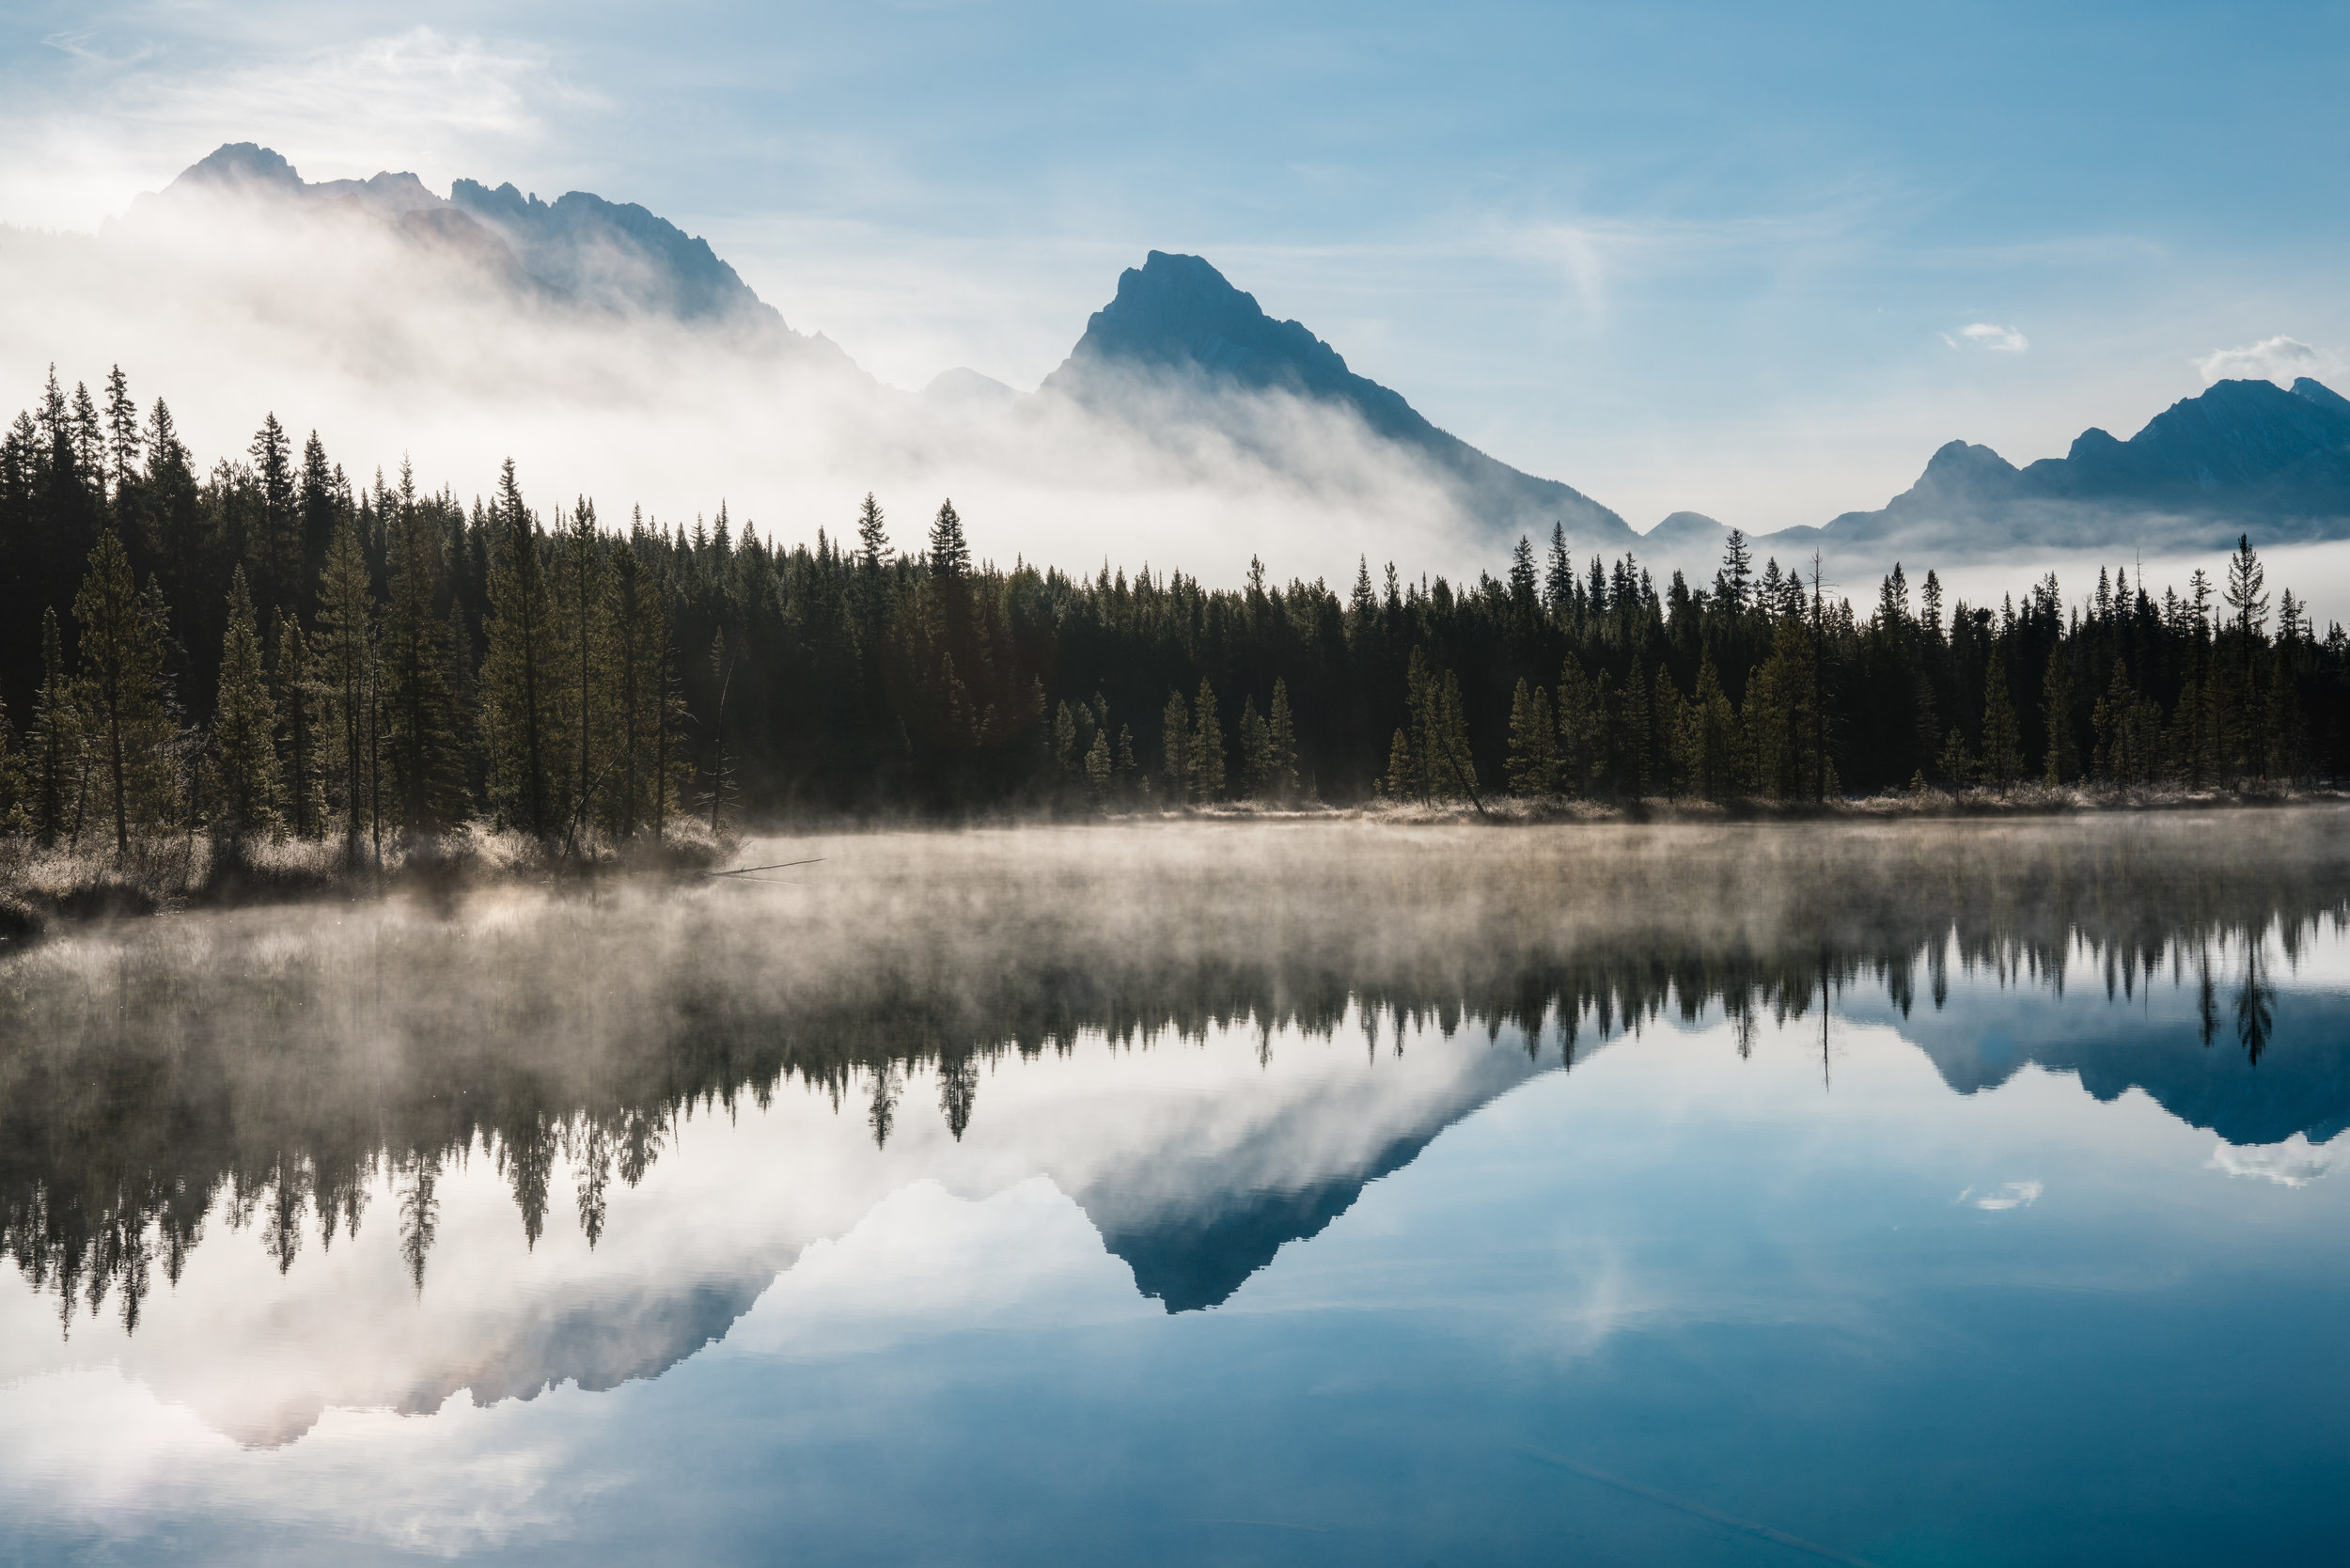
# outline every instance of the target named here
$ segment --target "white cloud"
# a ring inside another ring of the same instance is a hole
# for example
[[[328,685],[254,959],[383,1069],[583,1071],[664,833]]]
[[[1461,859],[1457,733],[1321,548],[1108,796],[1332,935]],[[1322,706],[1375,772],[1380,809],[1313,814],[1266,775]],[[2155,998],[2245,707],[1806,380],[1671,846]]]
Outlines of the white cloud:
[[[1947,333],[1941,334],[1945,342],[1955,348],[1971,345],[2000,353],[2021,353],[2029,348],[2029,339],[2021,331],[2014,327],[1977,321],[1963,327],[1954,334]]]
[[[2219,350],[2191,362],[2208,384],[2230,379],[2269,379],[2283,384],[2299,376],[2322,376],[2339,368],[2336,356],[2322,353],[2307,343],[2280,334],[2242,347]]]
[[[2291,1187],[2300,1187],[2350,1162],[2350,1138],[2339,1137],[2322,1145],[2312,1145],[2304,1134],[2296,1134],[2283,1142],[2264,1146],[2235,1147],[2223,1142],[2217,1145],[2208,1166],[2233,1176],[2260,1178]]]
[[[1979,1193],[1972,1186],[1962,1192],[1957,1201],[1985,1211],[2003,1211],[2031,1206],[2044,1190],[2042,1182],[2028,1180],[2007,1183]]]

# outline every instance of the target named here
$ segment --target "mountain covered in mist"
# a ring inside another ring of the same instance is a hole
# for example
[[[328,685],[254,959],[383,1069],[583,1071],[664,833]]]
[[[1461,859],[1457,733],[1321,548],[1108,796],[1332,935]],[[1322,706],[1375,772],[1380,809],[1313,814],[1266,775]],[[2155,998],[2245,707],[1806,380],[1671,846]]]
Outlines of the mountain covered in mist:
[[[659,318],[731,332],[757,343],[788,348],[830,343],[795,333],[702,238],[690,235],[643,207],[573,190],[550,204],[506,182],[493,188],[467,178],[455,180],[446,198],[434,194],[414,173],[381,172],[368,179],[306,182],[282,154],[253,143],[226,144],[180,174],[163,192],[134,203],[128,221],[211,196],[279,203],[322,216],[371,219],[387,227],[431,259],[476,272],[482,282],[534,303]]]
[[[1520,472],[1434,425],[1398,392],[1351,371],[1340,353],[1295,320],[1276,321],[1202,258],[1152,250],[1142,267],[1122,272],[1112,302],[1092,316],[1069,358],[1044,381],[1042,393],[1073,398],[1099,411],[1118,414],[1131,378],[1136,374],[1170,378],[1209,398],[1227,390],[1282,392],[1350,409],[1379,438],[1407,448],[1444,476],[1466,513],[1492,527],[1546,534],[1557,521],[1578,544],[1621,549],[1638,538],[1620,515],[1564,484]]]
[[[1845,512],[1822,527],[1786,529],[1767,541],[1848,551],[1877,543],[1919,543],[1958,554],[2034,545],[2143,544],[2221,548],[2248,531],[2264,542],[2350,537],[2350,400],[2308,377],[2287,390],[2267,380],[2230,380],[2171,405],[2125,442],[2093,427],[2076,438],[2066,457],[2039,460],[2019,469],[1987,447],[1954,440],[1935,451],[1917,483],[1877,510]]]
[[[1435,426],[1397,391],[1352,371],[1340,351],[1297,320],[1276,320],[1203,258],[1152,250],[1091,317],[1066,360],[1030,395],[967,369],[950,370],[930,384],[918,405],[951,421],[1018,416],[1024,409],[1069,408],[1207,472],[1219,445],[1311,488],[1340,471],[1382,493],[1396,480],[1501,548],[1522,531],[1543,541],[1558,523],[1577,553],[1635,551],[1648,563],[1710,576],[1728,529],[1698,512],[1677,511],[1646,534],[1569,484],[1520,471]],[[2091,428],[2062,456],[2017,466],[1985,447],[1954,440],[1935,452],[1917,483],[1881,507],[1755,537],[1757,552],[1797,560],[1819,551],[1847,567],[1880,570],[1900,555],[1959,558],[2048,548],[2217,548],[2248,532],[2259,542],[2350,538],[2350,400],[2307,377],[2286,389],[2265,381],[2225,381],[2160,413],[2127,441]],[[223,145],[125,215],[128,224],[219,196],[280,203],[282,211],[382,226],[465,287],[531,307],[671,322],[760,355],[778,353],[876,385],[828,338],[794,332],[709,244],[643,207],[573,190],[550,203],[513,186],[459,179],[442,197],[409,172],[309,183],[279,153],[250,142]],[[1314,419],[1283,417],[1301,404]]]

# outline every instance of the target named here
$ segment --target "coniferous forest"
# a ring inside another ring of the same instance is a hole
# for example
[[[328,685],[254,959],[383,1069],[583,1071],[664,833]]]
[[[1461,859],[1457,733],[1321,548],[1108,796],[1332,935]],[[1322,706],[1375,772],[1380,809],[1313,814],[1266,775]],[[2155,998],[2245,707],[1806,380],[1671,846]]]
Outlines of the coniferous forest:
[[[44,843],[115,847],[157,831],[337,840],[353,855],[480,820],[572,849],[792,811],[919,814],[1400,799],[1485,804],[1498,795],[1810,802],[1894,790],[2010,792],[2025,783],[2234,790],[2331,780],[2350,768],[2350,642],[2338,623],[2320,635],[2290,588],[2271,588],[2251,541],[2180,586],[2101,571],[2092,595],[2069,604],[2049,576],[1992,605],[1947,600],[1935,572],[1894,570],[1857,605],[1804,562],[1757,561],[1736,533],[1710,582],[1520,541],[1501,574],[1458,584],[1360,565],[1352,584],[1272,583],[1254,562],[1245,588],[1214,591],[1180,572],[1104,569],[1092,578],[979,558],[950,501],[907,530],[870,497],[836,536],[779,548],[719,511],[689,525],[600,517],[593,500],[535,505],[509,462],[485,495],[423,489],[408,469],[354,479],[321,445],[265,416],[246,451],[200,469],[160,398],[142,410],[118,368],[99,394],[49,383],[0,438],[0,804],[8,828]]]

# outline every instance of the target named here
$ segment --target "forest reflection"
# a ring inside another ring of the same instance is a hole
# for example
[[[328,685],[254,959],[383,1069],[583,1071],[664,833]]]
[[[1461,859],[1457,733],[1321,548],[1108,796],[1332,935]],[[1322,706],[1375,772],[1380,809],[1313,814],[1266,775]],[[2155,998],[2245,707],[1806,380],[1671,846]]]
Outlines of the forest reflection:
[[[0,1247],[56,1303],[62,1326],[110,1311],[132,1332],[158,1281],[176,1281],[208,1229],[256,1230],[280,1271],[370,1224],[393,1224],[414,1289],[426,1289],[444,1169],[477,1150],[494,1161],[532,1245],[566,1205],[591,1246],[603,1234],[612,1184],[640,1184],[689,1113],[765,1105],[792,1078],[822,1090],[884,1145],[906,1116],[936,1114],[958,1140],[978,1111],[983,1067],[1104,1042],[1112,1050],[1170,1051],[1232,1027],[1359,1039],[1367,1053],[1398,1052],[1418,1029],[1511,1031],[1556,1061],[1661,1017],[1727,1016],[1744,1049],[1760,1019],[1800,1020],[1866,988],[1900,1011],[1944,1007],[1954,969],[2056,996],[2085,981],[2123,1001],[2156,984],[2192,992],[2202,1042],[2259,1065],[2277,1027],[2271,967],[2350,917],[2343,813],[2318,808],[2039,823],[1418,830],[1355,823],[853,836],[822,846],[827,874],[793,887],[626,885],[585,894],[508,889],[454,902],[326,906],[169,917],[77,933],[0,963]],[[915,1077],[936,1084],[935,1108],[906,1103]],[[370,1194],[388,1187],[396,1213],[369,1215]]]

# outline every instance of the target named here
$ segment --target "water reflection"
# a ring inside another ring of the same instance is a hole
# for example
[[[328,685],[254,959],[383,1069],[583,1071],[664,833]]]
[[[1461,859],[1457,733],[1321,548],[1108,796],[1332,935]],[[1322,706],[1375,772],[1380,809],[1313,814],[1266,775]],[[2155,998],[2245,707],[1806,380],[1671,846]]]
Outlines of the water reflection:
[[[384,1336],[378,1364],[213,1405],[246,1441],[285,1441],[335,1403],[427,1410],[462,1387],[480,1401],[651,1375],[723,1334],[782,1268],[912,1180],[956,1170],[982,1190],[1042,1170],[1077,1202],[1141,1293],[1176,1313],[1222,1304],[1286,1244],[1316,1234],[1449,1125],[1535,1074],[1562,1070],[1659,1021],[1727,1017],[1743,1056],[1759,1029],[1818,1021],[1830,1089],[1829,1017],[1889,1022],[1963,1094],[2003,1084],[2029,1063],[2073,1074],[2101,1100],[2135,1089],[2232,1145],[2323,1144],[2350,1122],[2350,1015],[2337,991],[2277,986],[2343,932],[2350,855],[2338,811],[2013,825],[1414,833],[1351,826],[854,837],[820,846],[829,879],[803,886],[509,890],[447,908],[350,906],[170,918],[77,934],[8,959],[0,975],[0,1244],[70,1335],[102,1318],[132,1337],[199,1247],[251,1231],[274,1275],[321,1274],[306,1307],[321,1341]],[[454,1318],[418,1344],[352,1248],[395,1233],[400,1299],[428,1299],[451,1227],[478,1226],[484,1168],[520,1226],[466,1255],[470,1271],[538,1281],[522,1316]],[[626,1201],[700,1117],[759,1121],[765,1152],[697,1192],[708,1234],[668,1214],[632,1233]],[[554,1254],[567,1212],[579,1249]],[[744,1227],[762,1203],[789,1222]]]

